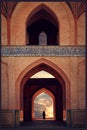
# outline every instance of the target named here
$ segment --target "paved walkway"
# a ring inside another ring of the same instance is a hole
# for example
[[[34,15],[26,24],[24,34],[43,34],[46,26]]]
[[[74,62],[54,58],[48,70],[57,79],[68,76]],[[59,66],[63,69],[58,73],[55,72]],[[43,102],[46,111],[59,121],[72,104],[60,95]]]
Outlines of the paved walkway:
[[[57,129],[61,130],[59,129],[65,129],[66,130],[66,129],[70,130],[71,128],[72,127],[68,127],[67,128],[66,123],[62,123],[54,120],[34,120],[36,121],[26,122],[22,122],[20,123],[20,127],[16,127],[14,128],[13,129],[19,130],[50,130],[48,129],[53,130],[59,130]],[[0,129],[5,130],[12,130],[12,129],[12,128],[11,128],[7,127],[9,128],[0,128]]]
[[[36,120],[38,121],[34,120],[36,121],[26,122],[21,124],[21,127],[27,128],[25,127],[30,128],[38,128],[38,129],[39,130],[39,128],[42,128],[42,129],[45,128],[43,129],[48,128],[52,128],[50,129],[59,128],[63,128],[67,126],[63,123],[57,121],[51,120]]]

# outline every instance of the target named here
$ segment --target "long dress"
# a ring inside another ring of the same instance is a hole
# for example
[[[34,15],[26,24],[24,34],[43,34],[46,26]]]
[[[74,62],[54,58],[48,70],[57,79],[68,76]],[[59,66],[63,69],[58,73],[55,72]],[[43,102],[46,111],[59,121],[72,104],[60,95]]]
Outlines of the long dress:
[[[45,111],[43,111],[43,119],[45,119]]]

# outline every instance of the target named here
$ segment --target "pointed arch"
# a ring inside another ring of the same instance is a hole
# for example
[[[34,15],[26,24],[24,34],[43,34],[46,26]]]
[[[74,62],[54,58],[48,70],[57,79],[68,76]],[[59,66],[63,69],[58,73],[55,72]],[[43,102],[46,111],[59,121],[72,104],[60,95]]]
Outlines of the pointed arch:
[[[49,12],[52,16],[56,17],[59,22],[59,35],[60,39],[59,39],[61,46],[62,44],[65,45],[71,45],[69,44],[73,45],[74,37],[74,31],[75,33],[74,26],[74,19],[72,13],[70,9],[66,3],[67,2],[56,2],[58,3],[54,2],[19,2],[16,7],[12,15],[11,22],[11,43],[14,45],[25,45],[26,43],[26,25],[28,18],[29,18],[35,13],[34,10],[37,11],[38,9],[37,7],[41,8],[42,5],[43,7],[43,8],[48,11],[49,11]],[[19,21],[21,21],[21,24],[19,24]],[[44,4],[45,6],[43,6]],[[67,24],[67,28],[66,26]],[[15,27],[16,25],[16,29]],[[46,9],[45,8],[46,6]]]
[[[66,109],[70,109],[71,105],[70,103],[71,101],[70,86],[70,82],[67,76],[60,67],[59,67],[52,62],[46,59],[42,58],[34,62],[28,66],[21,72],[16,81],[16,85],[15,83],[16,89],[16,105],[17,109],[21,109],[23,106],[23,90],[24,84],[25,84],[27,80],[29,80],[30,77],[41,70],[44,70],[51,74],[59,81],[63,88],[63,99],[65,106]]]
[[[53,100],[53,119],[55,119],[55,98],[53,94],[47,89],[46,88],[42,88],[40,89],[34,93],[33,97],[32,98],[32,119],[34,119],[34,99],[40,94],[44,92],[45,93],[50,96]]]
[[[37,92],[33,95],[32,99],[34,100],[37,95],[43,92],[49,95],[54,99],[55,99],[54,95],[47,89],[45,88],[41,88],[40,90],[36,91]]]
[[[27,33],[26,37],[27,41],[27,45],[39,45],[39,36],[40,32],[44,31],[47,35],[47,40],[44,40],[44,42],[47,41],[47,44],[45,42],[45,45],[57,45],[59,44],[59,24],[58,20],[56,16],[53,12],[48,6],[44,4],[41,4],[39,5],[31,12],[26,21],[26,27]]]
[[[48,14],[49,12],[49,15],[52,15],[50,16],[54,18],[49,20],[53,21],[51,22],[55,24],[53,25],[56,25],[58,27],[59,22],[57,17],[55,13],[53,12],[51,8],[48,7],[50,6],[48,6],[44,3],[42,3],[40,4],[34,8],[28,16],[26,20],[26,24],[27,26],[29,20],[29,24],[33,23],[35,19],[36,21],[36,18],[32,19],[32,18],[35,14],[41,10],[45,10]],[[48,19],[47,18],[46,15],[44,18]],[[38,19],[39,19],[39,18],[38,17]]]

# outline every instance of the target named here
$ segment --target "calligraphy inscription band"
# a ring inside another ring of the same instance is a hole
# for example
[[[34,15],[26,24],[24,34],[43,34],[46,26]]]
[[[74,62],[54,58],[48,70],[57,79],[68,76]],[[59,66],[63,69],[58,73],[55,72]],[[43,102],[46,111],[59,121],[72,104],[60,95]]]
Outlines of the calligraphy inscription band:
[[[47,46],[49,47],[45,46],[8,46],[10,47],[6,46],[2,46],[4,47],[1,47],[1,56],[85,56],[86,54],[86,48],[84,47],[67,47],[51,46]]]

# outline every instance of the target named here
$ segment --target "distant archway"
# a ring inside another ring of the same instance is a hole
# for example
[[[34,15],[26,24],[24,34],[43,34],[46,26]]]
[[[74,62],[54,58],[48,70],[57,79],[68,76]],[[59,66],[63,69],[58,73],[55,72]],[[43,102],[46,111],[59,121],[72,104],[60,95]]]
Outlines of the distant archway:
[[[45,93],[47,94],[52,98],[53,102],[53,115],[52,119],[55,119],[55,98],[53,94],[48,90],[44,88],[43,88],[39,90],[33,95],[32,100],[32,119],[35,119],[34,114],[34,101],[36,97],[40,94],[44,92]]]

